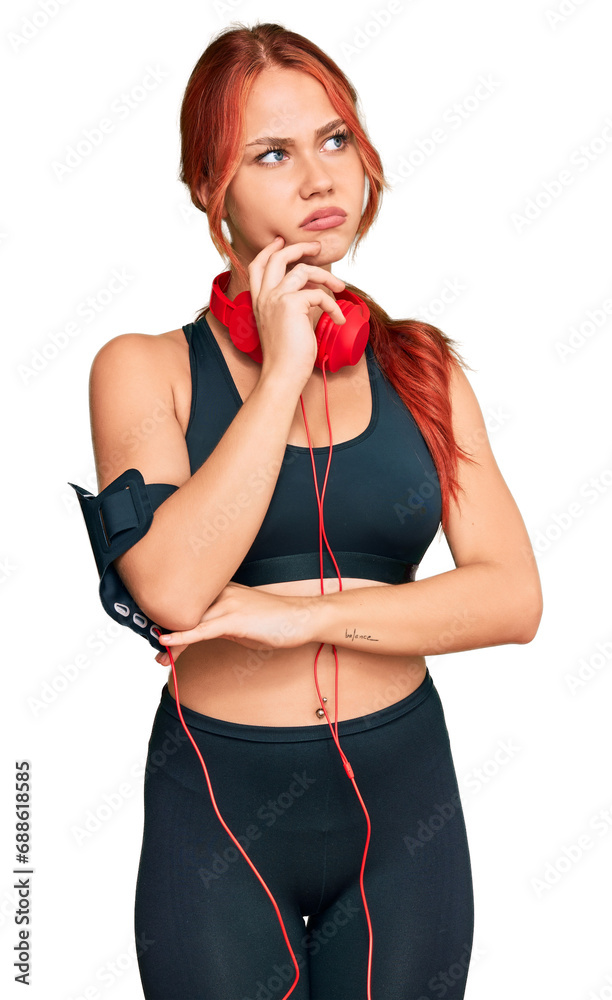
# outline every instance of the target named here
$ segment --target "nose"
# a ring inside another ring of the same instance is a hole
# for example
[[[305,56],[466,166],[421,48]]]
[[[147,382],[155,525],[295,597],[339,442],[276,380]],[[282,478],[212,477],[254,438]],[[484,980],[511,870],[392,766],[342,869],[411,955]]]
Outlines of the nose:
[[[301,192],[303,196],[307,198],[313,191],[326,192],[333,189],[334,184],[332,175],[330,171],[317,155],[312,155],[304,158],[301,176]]]

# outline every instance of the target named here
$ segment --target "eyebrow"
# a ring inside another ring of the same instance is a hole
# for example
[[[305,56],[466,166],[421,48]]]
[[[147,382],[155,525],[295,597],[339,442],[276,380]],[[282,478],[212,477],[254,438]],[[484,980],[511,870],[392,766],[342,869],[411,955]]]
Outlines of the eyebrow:
[[[246,144],[247,147],[255,145],[270,145],[275,144],[285,146],[291,146],[295,145],[295,140],[290,137],[264,136],[256,139]],[[345,123],[343,119],[338,118],[315,130],[314,135],[315,139],[320,138],[328,132],[336,128]]]

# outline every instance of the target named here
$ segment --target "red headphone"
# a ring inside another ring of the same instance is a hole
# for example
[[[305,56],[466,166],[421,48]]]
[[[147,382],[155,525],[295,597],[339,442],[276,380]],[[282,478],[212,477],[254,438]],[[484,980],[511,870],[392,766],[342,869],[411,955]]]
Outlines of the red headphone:
[[[364,300],[345,289],[337,294],[338,305],[346,319],[343,325],[335,324],[327,312],[322,313],[315,330],[318,348],[315,366],[321,369],[324,358],[326,370],[334,372],[347,365],[355,365],[364,353],[369,335],[370,312]],[[228,329],[231,340],[238,349],[248,354],[258,363],[262,363],[262,353],[258,331],[252,307],[252,297],[250,291],[240,292],[233,301],[224,294],[232,274],[229,270],[216,276],[213,281],[210,302],[211,311]]]

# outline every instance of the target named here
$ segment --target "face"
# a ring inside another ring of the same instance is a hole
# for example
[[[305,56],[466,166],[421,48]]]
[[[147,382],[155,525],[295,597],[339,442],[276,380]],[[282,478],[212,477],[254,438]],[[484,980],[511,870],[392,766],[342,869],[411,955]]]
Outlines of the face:
[[[279,234],[287,244],[319,240],[322,248],[316,255],[307,255],[308,262],[331,270],[331,263],[345,257],[355,236],[361,218],[365,187],[365,173],[354,138],[333,107],[322,85],[308,73],[277,67],[262,71],[256,80],[246,104],[246,138],[242,161],[226,192],[224,217],[232,236],[234,249],[246,265]],[[316,210],[333,206],[343,209],[347,215],[338,226],[311,231],[300,226]],[[269,141],[269,137],[287,137],[293,142]],[[275,151],[265,152],[271,146],[279,147]],[[345,132],[348,138],[333,134]]]

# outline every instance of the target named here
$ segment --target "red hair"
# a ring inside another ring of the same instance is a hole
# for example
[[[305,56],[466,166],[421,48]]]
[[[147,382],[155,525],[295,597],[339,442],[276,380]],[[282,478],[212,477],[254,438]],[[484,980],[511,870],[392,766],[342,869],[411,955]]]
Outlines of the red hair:
[[[333,107],[353,134],[368,183],[368,197],[353,247],[353,255],[378,214],[383,190],[389,188],[379,155],[369,139],[358,112],[359,99],[356,90],[337,64],[312,41],[275,23],[256,23],[253,27],[228,25],[214,37],[193,68],[186,87],[180,111],[181,152],[180,180],[188,187],[193,205],[207,214],[211,237],[216,249],[247,286],[248,273],[222,231],[222,215],[226,191],[243,158],[245,109],[250,91],[261,70],[274,66],[304,71],[320,81]],[[411,412],[432,455],[440,483],[442,506],[442,529],[447,527],[450,494],[456,501],[461,488],[457,478],[458,458],[473,461],[456,443],[453,433],[449,387],[453,364],[467,367],[454,347],[454,341],[433,325],[413,319],[393,320],[368,294],[346,281],[346,288],[364,299],[370,310],[370,345],[381,368]],[[200,188],[204,180],[210,182],[207,206],[200,199]],[[204,306],[197,319],[207,310]]]

